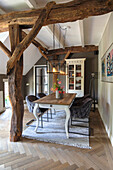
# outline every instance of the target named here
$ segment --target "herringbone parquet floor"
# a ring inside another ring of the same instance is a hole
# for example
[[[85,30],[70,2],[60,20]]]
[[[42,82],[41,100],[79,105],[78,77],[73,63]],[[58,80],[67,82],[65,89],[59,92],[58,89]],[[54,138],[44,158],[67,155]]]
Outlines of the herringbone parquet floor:
[[[91,112],[90,117],[90,127],[94,129],[93,130],[92,134],[90,137],[90,145],[93,149],[81,149],[73,147],[55,144],[41,142],[33,140],[23,138],[21,142],[10,142],[9,139],[10,123],[11,113],[7,111],[7,112],[1,114],[0,117],[0,170],[25,170],[23,169],[32,170],[95,170],[113,170],[113,149],[110,143],[106,133],[99,115],[98,111],[94,112]],[[25,127],[25,123],[33,117],[34,116],[27,111],[25,111],[24,120],[24,129]]]

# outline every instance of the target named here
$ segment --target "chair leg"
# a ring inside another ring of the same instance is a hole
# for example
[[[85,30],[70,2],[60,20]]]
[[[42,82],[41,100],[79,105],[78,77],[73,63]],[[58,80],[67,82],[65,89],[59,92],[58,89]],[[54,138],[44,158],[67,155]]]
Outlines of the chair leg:
[[[71,117],[71,127],[72,125],[72,115]]]
[[[56,110],[54,108],[54,113],[56,116]]]
[[[71,126],[75,126],[88,128],[90,127],[79,125],[73,125],[72,122],[80,122],[85,123],[89,123],[89,119],[88,121],[76,120],[77,119],[73,120],[72,118],[71,116]]]
[[[49,122],[48,111],[47,109],[47,122]]]
[[[34,115],[36,119],[36,127],[34,131],[37,132],[38,126],[39,128],[39,116],[37,112],[33,112]],[[42,118],[42,115],[41,116]]]
[[[68,134],[69,132],[69,122],[71,119],[68,121]]]
[[[52,109],[50,109],[51,118],[52,120]]]
[[[41,128],[43,128],[43,118],[41,114]]]
[[[39,117],[37,115],[37,118],[36,127],[34,131],[37,132],[37,131],[39,124]]]
[[[35,127],[34,125],[29,125],[34,121],[36,121],[36,119],[33,119],[26,123],[26,126],[30,126]]]
[[[77,125],[73,125],[72,122],[75,121],[75,120],[72,120],[72,116],[71,115],[71,126],[75,126],[79,127],[88,128],[88,134],[80,133],[77,132],[73,132],[69,131],[69,122],[68,125],[68,132],[70,133],[82,135],[86,136],[90,136],[90,127],[86,126]],[[77,119],[76,122],[80,122],[89,123],[89,119],[88,121],[77,121]]]

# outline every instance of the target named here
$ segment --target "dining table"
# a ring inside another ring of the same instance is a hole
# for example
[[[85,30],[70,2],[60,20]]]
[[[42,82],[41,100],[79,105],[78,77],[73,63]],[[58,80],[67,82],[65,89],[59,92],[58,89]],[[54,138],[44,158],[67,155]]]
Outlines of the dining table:
[[[66,137],[69,138],[68,127],[69,120],[71,115],[70,110],[71,105],[72,105],[74,100],[76,96],[76,93],[67,93],[63,94],[63,98],[62,99],[58,99],[57,100],[56,95],[57,94],[53,93],[51,94],[50,94],[46,96],[35,101],[34,100],[35,104],[34,110],[33,112],[35,116],[36,118],[37,116],[37,120],[36,129],[35,128],[36,132],[38,128],[39,117],[36,115],[38,115],[37,113],[37,109],[40,108],[45,108],[59,110],[64,110],[66,114],[65,125],[65,127]]]

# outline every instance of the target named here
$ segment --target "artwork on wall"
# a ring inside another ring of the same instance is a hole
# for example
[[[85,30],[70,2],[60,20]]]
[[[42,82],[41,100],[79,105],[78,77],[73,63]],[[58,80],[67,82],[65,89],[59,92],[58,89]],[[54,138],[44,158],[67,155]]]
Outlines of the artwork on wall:
[[[105,56],[104,59],[102,61],[102,76],[104,79],[105,75]]]
[[[101,80],[104,81],[109,82],[113,82],[113,42],[102,58],[101,63]]]

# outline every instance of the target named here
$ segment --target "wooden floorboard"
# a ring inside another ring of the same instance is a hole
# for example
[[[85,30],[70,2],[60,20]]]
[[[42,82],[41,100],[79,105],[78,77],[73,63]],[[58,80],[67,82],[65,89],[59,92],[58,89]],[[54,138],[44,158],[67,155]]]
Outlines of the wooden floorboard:
[[[106,133],[101,119],[97,110],[95,112],[91,112],[90,115],[90,126],[92,130],[91,129],[90,143],[91,149],[82,149],[70,146],[60,145],[61,144],[46,143],[30,139],[22,138],[23,139],[19,142],[10,142],[9,140],[10,126],[11,115],[11,111],[3,112],[5,113],[0,114],[0,170],[24,170],[22,169],[31,170],[113,170],[113,148],[110,143],[110,142]],[[24,116],[24,129],[26,128],[25,123],[34,118],[33,115],[26,110]]]

